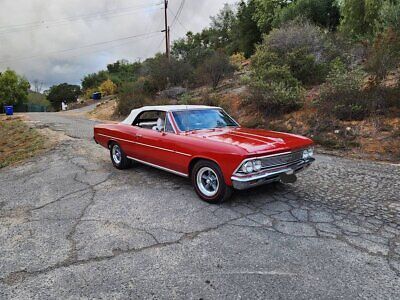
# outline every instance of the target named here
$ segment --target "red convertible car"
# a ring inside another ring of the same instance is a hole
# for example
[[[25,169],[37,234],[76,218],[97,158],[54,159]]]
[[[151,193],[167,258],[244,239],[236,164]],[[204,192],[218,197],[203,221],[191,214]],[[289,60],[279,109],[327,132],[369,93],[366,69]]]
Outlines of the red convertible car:
[[[112,162],[117,169],[124,169],[130,167],[133,160],[142,163],[182,176],[190,178],[199,197],[207,202],[216,203],[221,202],[229,198],[233,189],[241,190],[276,181],[293,182],[297,179],[295,173],[307,168],[313,161],[313,141],[302,136],[259,129],[247,129],[242,127],[222,109],[217,107],[186,105],[169,105],[165,106],[148,106],[133,110],[126,120],[118,124],[106,124],[96,125],[94,129],[94,138],[97,143],[109,149]]]

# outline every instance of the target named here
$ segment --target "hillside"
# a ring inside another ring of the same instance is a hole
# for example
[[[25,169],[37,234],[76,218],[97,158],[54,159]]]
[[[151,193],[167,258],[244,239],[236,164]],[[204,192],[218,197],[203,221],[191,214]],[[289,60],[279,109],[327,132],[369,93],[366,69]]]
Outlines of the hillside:
[[[210,26],[197,33],[188,31],[185,37],[173,41],[170,56],[160,53],[143,61],[131,63],[124,59],[107,65],[107,69],[85,76],[82,80],[82,86],[85,92],[102,91],[107,95],[116,93],[119,99],[108,108],[114,110],[113,117],[108,113],[104,117],[118,119],[129,113],[131,109],[145,105],[173,103],[190,104],[204,104],[221,106],[246,127],[260,127],[301,134],[313,138],[322,150],[336,154],[400,162],[399,141],[400,95],[399,71],[400,61],[400,3],[389,1],[346,1],[339,4],[334,0],[267,1],[246,0],[232,6],[227,5],[215,16],[211,18]]]
[[[199,104],[214,105],[222,107],[227,111],[243,126],[254,128],[262,128],[298,134],[310,137],[315,141],[318,152],[341,156],[376,160],[381,161],[400,162],[400,109],[393,109],[385,115],[376,116],[358,121],[354,120],[350,121],[328,120],[320,117],[317,110],[313,105],[314,101],[318,99],[320,86],[316,86],[307,90],[306,102],[300,110],[279,116],[269,117],[264,116],[257,110],[242,104],[248,96],[248,87],[242,84],[242,77],[247,76],[245,72],[241,72],[231,78],[224,80],[218,88],[214,90],[207,86],[187,90],[187,92],[175,98],[156,98],[153,104]],[[120,121],[126,116],[117,114],[117,106],[118,98],[117,97],[110,97],[98,104],[94,111],[88,113],[90,118],[99,120]],[[389,84],[397,80],[392,77]]]

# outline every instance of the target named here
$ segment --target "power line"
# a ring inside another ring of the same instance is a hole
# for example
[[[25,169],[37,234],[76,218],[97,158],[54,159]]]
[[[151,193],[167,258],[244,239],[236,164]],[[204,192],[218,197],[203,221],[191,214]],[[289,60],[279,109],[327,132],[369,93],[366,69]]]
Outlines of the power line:
[[[101,52],[105,52],[103,51],[108,50],[116,48],[136,42],[142,40],[152,39],[153,38],[158,37],[159,33],[158,31],[157,31],[148,36],[141,38],[140,38],[126,42],[111,46],[106,47],[108,48],[97,49],[89,51],[75,55],[69,56],[71,58],[76,57],[80,57],[84,55],[96,53]]]
[[[151,50],[149,49],[157,49],[157,52],[160,48],[160,47],[164,40],[164,35],[162,39],[160,42],[157,47],[158,48],[154,48],[154,47],[156,43],[157,42],[150,43],[152,44],[148,46],[145,53],[149,53]],[[163,19],[161,18],[159,18],[159,21],[154,29],[160,28],[161,27],[163,23]]]
[[[124,7],[116,8],[111,10],[99,11],[86,14],[80,15],[71,16],[63,18],[51,20],[44,20],[33,22],[19,24],[7,25],[1,25],[0,28],[1,29],[9,27],[19,27],[23,26],[40,25],[44,23],[47,23],[56,22],[74,19],[79,18],[89,17],[90,16],[102,14],[112,13],[116,11],[127,10],[134,8],[143,8],[155,6],[163,4],[160,2],[157,3],[154,3],[150,5],[146,4],[147,5],[139,5]]]
[[[162,3],[156,3],[152,5],[140,6],[142,7],[135,6],[121,8],[117,10],[110,10],[101,12],[97,12],[83,15],[74,16],[63,18],[56,20],[52,20],[36,22],[5,26],[1,27],[0,28],[0,34],[5,34],[18,32],[25,31],[31,31],[36,29],[45,28],[49,28],[57,26],[61,26],[69,23],[75,21],[82,21],[86,18],[88,18],[85,22],[90,22],[97,21],[104,17],[112,18],[127,15],[142,10],[148,10],[155,9]],[[90,18],[88,17],[95,17],[95,16],[99,18]],[[11,28],[8,30],[1,30],[2,29],[6,29]]]
[[[157,52],[159,50],[165,39],[165,36],[164,36],[156,48],[155,48]]]
[[[172,9],[169,9],[169,10],[175,17],[177,21],[181,26],[184,30],[189,31],[185,25],[183,25],[179,18],[177,16]],[[172,28],[172,25],[171,26]]]
[[[182,0],[176,14],[175,13],[175,18],[174,18],[172,23],[171,26],[172,28],[178,19],[183,9],[184,3],[185,5],[185,0]]]
[[[120,38],[112,40],[95,43],[82,46],[59,50],[40,54],[35,55],[27,57],[23,57],[0,61],[0,63],[5,63],[13,61],[18,61],[32,59],[44,56],[72,51],[75,50],[88,48],[115,42],[118,41],[126,40],[150,35],[155,33],[159,33],[159,31],[154,31],[156,32],[151,32]]]

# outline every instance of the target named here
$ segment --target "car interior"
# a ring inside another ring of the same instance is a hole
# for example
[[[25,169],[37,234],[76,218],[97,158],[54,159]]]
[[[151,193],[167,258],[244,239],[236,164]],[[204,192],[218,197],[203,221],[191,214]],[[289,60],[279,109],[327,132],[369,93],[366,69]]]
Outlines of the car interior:
[[[166,113],[162,111],[148,111],[141,113],[135,120],[132,125],[137,126],[142,128],[151,129],[160,132],[164,130],[165,121]]]

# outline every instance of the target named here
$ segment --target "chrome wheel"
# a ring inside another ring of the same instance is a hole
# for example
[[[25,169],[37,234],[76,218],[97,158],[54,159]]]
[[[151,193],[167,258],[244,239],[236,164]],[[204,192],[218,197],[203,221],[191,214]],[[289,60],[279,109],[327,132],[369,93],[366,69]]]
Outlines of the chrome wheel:
[[[114,144],[112,147],[112,157],[114,161],[116,164],[120,164],[122,160],[122,155],[121,150],[119,146],[120,145]]]
[[[197,185],[201,193],[208,197],[212,197],[216,195],[218,191],[219,187],[219,182],[218,177],[214,170],[209,167],[202,167],[198,172],[196,178]]]

